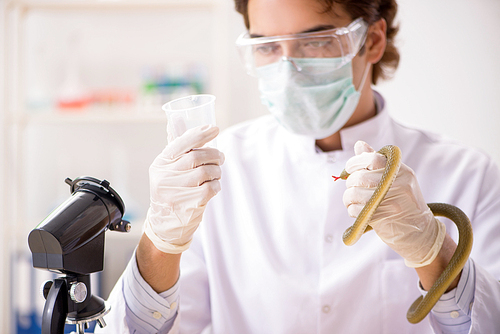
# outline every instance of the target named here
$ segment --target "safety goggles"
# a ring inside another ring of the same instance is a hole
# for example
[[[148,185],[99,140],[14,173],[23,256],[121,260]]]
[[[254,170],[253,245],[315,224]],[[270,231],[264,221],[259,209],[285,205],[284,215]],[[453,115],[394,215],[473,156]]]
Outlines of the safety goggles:
[[[345,27],[308,33],[302,33],[289,35],[252,38],[248,32],[244,33],[238,37],[236,43],[248,74],[259,77],[257,68],[285,61],[291,62],[297,71],[307,73],[309,68],[299,65],[293,59],[320,58],[339,58],[338,67],[341,67],[353,59],[364,44],[368,25],[362,18],[358,18]]]

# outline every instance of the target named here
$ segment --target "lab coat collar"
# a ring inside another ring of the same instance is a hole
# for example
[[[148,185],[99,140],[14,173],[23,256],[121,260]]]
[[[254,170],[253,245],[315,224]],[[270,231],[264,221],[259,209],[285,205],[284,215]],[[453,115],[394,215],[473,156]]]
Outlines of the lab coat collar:
[[[376,150],[378,150],[384,146],[392,143],[385,142],[393,137],[389,132],[392,128],[390,125],[391,120],[385,106],[385,102],[383,98],[379,93],[374,91],[376,105],[377,107],[377,114],[373,117],[365,121],[341,130],[340,132],[343,150],[344,151],[352,155],[354,151],[353,150],[354,144],[359,140],[363,140]]]

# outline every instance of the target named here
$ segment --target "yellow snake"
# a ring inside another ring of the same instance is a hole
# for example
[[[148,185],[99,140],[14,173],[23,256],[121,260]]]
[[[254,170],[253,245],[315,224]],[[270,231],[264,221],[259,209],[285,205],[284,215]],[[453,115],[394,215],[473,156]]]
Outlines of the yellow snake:
[[[407,318],[409,322],[415,324],[424,319],[434,306],[439,299],[446,291],[450,285],[460,273],[468,258],[472,247],[472,228],[469,220],[465,213],[458,208],[449,204],[437,203],[427,204],[435,216],[442,216],[448,218],[454,222],[457,226],[459,234],[459,241],[456,250],[447,266],[441,275],[436,281],[428,292],[425,297],[421,296],[411,305],[407,313]],[[345,231],[343,236],[343,240],[346,245],[352,245],[358,241],[362,234],[372,229],[369,225],[371,218],[391,186],[399,170],[401,162],[401,150],[396,146],[389,145],[382,148],[378,153],[384,155],[387,159],[386,167],[380,182],[373,194],[356,219],[354,224]],[[339,178],[345,180],[350,175],[344,170]]]

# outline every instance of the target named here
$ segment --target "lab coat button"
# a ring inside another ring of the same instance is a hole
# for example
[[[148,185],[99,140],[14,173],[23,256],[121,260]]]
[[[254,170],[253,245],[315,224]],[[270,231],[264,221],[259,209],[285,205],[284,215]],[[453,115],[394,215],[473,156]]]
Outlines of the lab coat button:
[[[153,318],[158,320],[158,319],[162,318],[160,317],[162,316],[160,312],[156,311],[154,312],[153,313]]]
[[[329,234],[325,236],[325,240],[327,243],[331,243],[333,240],[333,236],[330,234]]]
[[[326,305],[325,304],[322,308],[322,310],[324,313],[328,313],[330,310],[330,306]]]
[[[469,306],[469,309],[472,310],[473,306],[473,302],[471,302]]]
[[[335,163],[337,160],[335,156],[331,155],[327,157],[327,162],[330,163]]]
[[[452,311],[450,314],[451,318],[452,318],[454,319],[459,317],[459,312],[457,311]]]
[[[177,304],[176,302],[172,302],[170,305],[170,310],[174,310],[176,308]]]

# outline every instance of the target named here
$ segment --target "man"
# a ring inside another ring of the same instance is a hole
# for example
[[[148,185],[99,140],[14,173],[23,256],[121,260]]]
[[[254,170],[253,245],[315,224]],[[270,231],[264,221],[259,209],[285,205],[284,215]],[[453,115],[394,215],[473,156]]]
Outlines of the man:
[[[218,138],[219,150],[202,146],[219,135],[216,127],[195,128],[169,144],[150,167],[151,204],[145,224],[145,231],[135,255],[111,295],[112,310],[108,318],[109,332],[207,333],[487,333],[500,332],[500,283],[500,249],[493,240],[500,232],[500,173],[488,157],[432,134],[403,127],[390,118],[382,97],[369,86],[397,66],[398,55],[392,41],[397,32],[393,22],[397,7],[395,1],[385,0],[236,0],[237,10],[243,14],[249,32],[237,41],[249,73],[258,77],[262,99],[272,114],[231,128]],[[446,267],[456,247],[457,236],[452,223],[433,218],[426,202],[445,202],[461,208],[470,218],[474,229],[475,243],[471,256],[461,273],[436,305],[429,319],[414,325],[407,322],[405,314],[413,300],[430,288]],[[351,248],[341,242],[342,234],[362,208],[380,179],[385,160],[373,151],[391,143],[401,148],[404,163],[392,187],[370,223],[375,232],[367,233]],[[347,190],[330,176],[339,174],[345,167],[351,175],[347,181]]]

